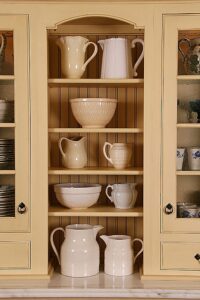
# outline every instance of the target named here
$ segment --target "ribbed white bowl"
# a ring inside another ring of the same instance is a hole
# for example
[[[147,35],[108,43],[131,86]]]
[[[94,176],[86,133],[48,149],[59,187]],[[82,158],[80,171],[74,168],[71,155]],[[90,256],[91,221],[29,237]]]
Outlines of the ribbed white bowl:
[[[65,184],[58,184],[54,185],[54,189],[56,196],[56,197],[60,204],[66,207],[74,209],[80,209],[87,208],[95,204],[97,201],[99,197],[101,190],[101,185],[97,184],[75,183],[69,183]]]
[[[109,123],[113,116],[115,112],[117,104],[117,99],[101,98],[78,98],[74,99],[70,99],[71,106],[73,114],[78,123],[84,128],[103,128]]]

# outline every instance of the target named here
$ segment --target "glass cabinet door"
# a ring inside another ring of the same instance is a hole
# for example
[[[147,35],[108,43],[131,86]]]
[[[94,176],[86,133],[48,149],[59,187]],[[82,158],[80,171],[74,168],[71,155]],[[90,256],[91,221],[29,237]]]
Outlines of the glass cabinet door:
[[[29,133],[30,129],[29,120],[29,107],[28,80],[29,76],[28,71],[28,20],[26,16],[0,15],[0,232],[24,232],[29,231],[30,201],[30,194],[29,141]]]
[[[164,25],[163,42],[163,86],[162,109],[162,185],[161,208],[162,227],[161,230],[165,232],[200,232],[200,15],[165,15],[163,18]]]

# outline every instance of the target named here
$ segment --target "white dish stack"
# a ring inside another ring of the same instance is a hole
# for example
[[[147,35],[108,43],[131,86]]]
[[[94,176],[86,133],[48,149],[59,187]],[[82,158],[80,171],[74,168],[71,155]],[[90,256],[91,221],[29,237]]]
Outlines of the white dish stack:
[[[4,100],[0,99],[0,123],[10,123],[14,122],[14,101],[8,100]]]
[[[15,162],[15,158],[14,139],[0,139],[0,170],[7,170],[14,169]]]

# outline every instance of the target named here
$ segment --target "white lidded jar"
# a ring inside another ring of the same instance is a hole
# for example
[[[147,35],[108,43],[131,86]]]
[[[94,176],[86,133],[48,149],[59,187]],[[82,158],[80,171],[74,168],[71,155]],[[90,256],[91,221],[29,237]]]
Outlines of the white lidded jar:
[[[63,228],[59,227],[53,230],[50,237],[50,241],[59,263],[61,267],[61,273],[66,276],[77,277],[83,277],[95,275],[99,272],[99,246],[96,240],[96,236],[99,230],[103,228],[101,225],[94,226],[86,224],[73,224],[65,227],[65,231]],[[60,257],[55,246],[53,239],[54,233],[59,230],[64,232],[65,239],[61,246]]]
[[[104,261],[104,272],[107,274],[117,276],[123,276],[132,274],[134,271],[134,264],[137,258],[143,251],[143,241],[139,239],[135,239],[132,241],[130,236],[124,235],[113,235],[109,236],[103,235],[99,238],[103,239],[106,244],[105,254]],[[132,243],[137,242],[135,241],[139,241],[141,243],[142,247],[135,257],[134,258],[134,253],[132,247]]]

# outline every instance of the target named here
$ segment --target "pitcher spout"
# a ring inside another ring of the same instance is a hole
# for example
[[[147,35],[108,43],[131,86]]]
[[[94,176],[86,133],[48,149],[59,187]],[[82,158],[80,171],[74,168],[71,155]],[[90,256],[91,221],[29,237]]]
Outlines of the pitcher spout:
[[[94,236],[96,237],[98,232],[102,229],[105,228],[101,225],[94,225],[93,228]]]
[[[101,47],[103,51],[104,44],[104,40],[99,40],[98,43]]]

